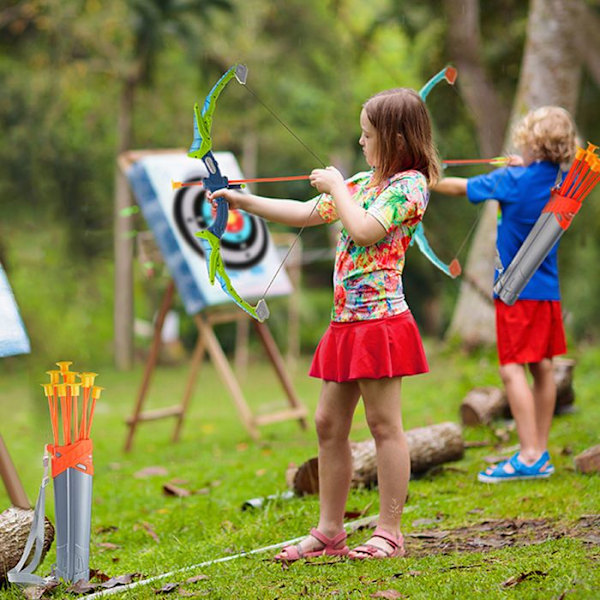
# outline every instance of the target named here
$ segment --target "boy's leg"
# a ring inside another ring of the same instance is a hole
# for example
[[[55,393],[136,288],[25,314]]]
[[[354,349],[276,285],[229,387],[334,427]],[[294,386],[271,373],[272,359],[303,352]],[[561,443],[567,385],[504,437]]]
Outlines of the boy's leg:
[[[400,533],[400,521],[407,494],[408,483],[410,475],[410,461],[408,448],[402,424],[400,395],[401,387],[401,377],[375,380],[360,380],[360,388],[365,405],[367,422],[375,441],[377,456],[377,468],[380,508],[378,526],[398,539]],[[389,552],[394,549],[380,537],[373,537],[368,543],[380,547]]]
[[[352,474],[352,460],[349,440],[349,436],[353,415],[360,396],[360,391],[357,382],[340,383],[324,380],[315,417],[319,446],[318,462],[319,466],[319,486],[320,516],[317,528],[323,535],[332,538],[343,530],[343,517]],[[299,543],[302,553],[319,550],[324,544],[311,535]],[[278,556],[285,558],[285,551]]]
[[[548,440],[556,403],[556,385],[554,377],[553,365],[551,359],[544,359],[539,362],[529,364],[529,368],[534,380],[533,389],[533,395],[537,425],[538,441],[539,447],[542,452],[548,447]]]
[[[540,448],[541,442],[539,438],[536,409],[533,393],[528,383],[524,365],[513,363],[500,365],[500,374],[504,385],[512,415],[515,421],[520,444],[520,458],[523,463],[530,465],[536,462],[546,447]],[[514,471],[511,465],[507,464],[504,469],[509,473]]]

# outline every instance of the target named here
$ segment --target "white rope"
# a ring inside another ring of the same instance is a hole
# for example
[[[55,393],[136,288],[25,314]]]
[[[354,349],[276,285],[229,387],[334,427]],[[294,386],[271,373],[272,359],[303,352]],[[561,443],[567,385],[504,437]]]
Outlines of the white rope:
[[[85,599],[89,600],[123,592],[167,578],[177,574],[228,561],[247,556],[281,548],[285,546],[292,545],[304,539],[306,535],[292,539],[249,551],[236,554],[211,560],[174,570],[170,572],[154,576],[147,579],[138,581],[122,586],[111,588],[84,596]],[[345,524],[344,528],[352,531],[375,520],[378,515],[362,518]]]

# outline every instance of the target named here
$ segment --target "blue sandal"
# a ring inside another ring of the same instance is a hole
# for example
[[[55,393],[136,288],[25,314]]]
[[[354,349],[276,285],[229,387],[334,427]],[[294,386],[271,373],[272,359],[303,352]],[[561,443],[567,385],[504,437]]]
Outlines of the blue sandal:
[[[525,465],[519,458],[519,453],[514,454],[508,461],[504,461],[496,465],[489,470],[481,471],[478,475],[478,481],[486,483],[496,483],[506,481],[536,479],[545,479],[551,476],[554,472],[554,468],[550,461],[549,451],[545,451],[533,465]],[[505,470],[506,464],[510,464],[514,471],[510,473]]]

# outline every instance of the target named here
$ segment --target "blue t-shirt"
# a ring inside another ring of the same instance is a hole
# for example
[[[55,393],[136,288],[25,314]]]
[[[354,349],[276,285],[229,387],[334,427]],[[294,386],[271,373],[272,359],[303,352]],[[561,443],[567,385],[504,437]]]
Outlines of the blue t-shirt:
[[[497,230],[497,247],[503,267],[506,269],[526,238],[550,198],[550,190],[555,185],[559,169],[559,165],[546,161],[539,161],[524,167],[507,167],[498,169],[491,173],[469,178],[467,185],[467,196],[471,202],[478,203],[490,199],[498,200],[500,207]],[[543,300],[560,300],[557,258],[558,241],[528,283],[518,299]]]

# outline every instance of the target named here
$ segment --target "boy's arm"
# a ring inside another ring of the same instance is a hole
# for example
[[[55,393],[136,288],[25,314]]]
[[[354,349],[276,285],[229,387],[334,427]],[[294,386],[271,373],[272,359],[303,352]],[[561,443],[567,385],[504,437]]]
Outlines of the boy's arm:
[[[431,187],[431,190],[441,194],[453,196],[467,196],[467,185],[468,179],[459,177],[448,177],[442,179],[435,185]]]

